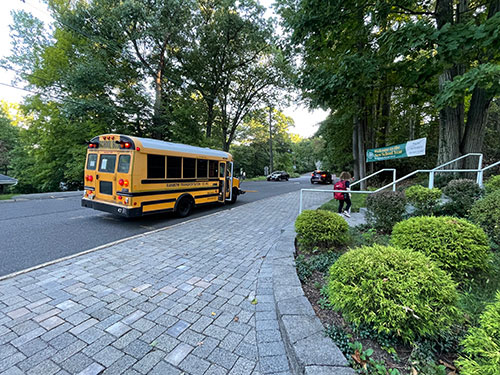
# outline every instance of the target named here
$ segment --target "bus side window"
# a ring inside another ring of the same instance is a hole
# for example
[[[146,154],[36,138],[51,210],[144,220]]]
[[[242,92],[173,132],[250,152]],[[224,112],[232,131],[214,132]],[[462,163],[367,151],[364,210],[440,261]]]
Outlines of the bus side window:
[[[180,157],[171,156],[167,156],[167,178],[181,178],[182,167],[182,158]]]
[[[197,178],[207,178],[208,172],[208,162],[207,160],[199,159],[197,161]]]
[[[97,154],[89,154],[88,157],[87,164],[86,168],[89,170],[95,170],[97,165]]]
[[[163,155],[148,154],[147,157],[147,178],[165,178],[165,156]]]
[[[223,178],[224,178],[225,170],[225,165],[227,164],[223,163],[221,165],[220,172],[220,176],[218,177]]]
[[[131,156],[129,155],[121,155],[120,154],[119,159],[117,170],[118,173],[127,173],[129,172]]]
[[[195,177],[196,159],[192,158],[183,158],[183,178],[193,178]]]
[[[209,160],[209,177],[211,178],[218,177],[218,161]]]

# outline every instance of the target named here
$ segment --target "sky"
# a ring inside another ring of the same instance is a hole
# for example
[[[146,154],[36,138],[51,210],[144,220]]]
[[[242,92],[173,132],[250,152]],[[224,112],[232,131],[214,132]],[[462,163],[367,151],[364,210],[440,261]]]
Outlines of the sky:
[[[9,26],[13,23],[11,11],[23,9],[31,13],[45,22],[49,24],[51,20],[45,4],[40,0],[0,0],[0,59],[10,54],[11,45],[10,43]],[[295,123],[295,127],[289,130],[293,133],[299,134],[302,137],[310,137],[317,131],[319,122],[323,121],[327,116],[327,112],[320,110],[309,111],[304,104],[299,104],[284,108],[280,108],[285,114],[293,119]],[[15,76],[11,71],[0,68],[0,100],[2,100],[13,103],[21,102],[24,96],[28,94],[27,92],[14,88],[5,85],[14,85],[19,87],[23,87],[23,82],[13,83]],[[268,8],[265,16],[272,16],[273,12],[270,8],[273,0],[261,0],[261,3]]]

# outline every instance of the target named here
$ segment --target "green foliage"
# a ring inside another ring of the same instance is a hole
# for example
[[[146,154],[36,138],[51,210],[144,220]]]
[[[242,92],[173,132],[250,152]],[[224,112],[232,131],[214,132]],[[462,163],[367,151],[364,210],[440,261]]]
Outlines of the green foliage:
[[[295,263],[298,277],[302,283],[306,282],[312,274],[312,270],[310,265],[307,261],[304,255],[300,255],[295,258]]]
[[[347,334],[344,329],[333,324],[331,325],[327,325],[325,331],[326,336],[332,339],[341,351],[346,355],[351,352],[351,346],[350,346],[352,338],[352,334]]]
[[[429,189],[420,185],[414,185],[405,190],[405,194],[408,202],[414,205],[416,209],[416,215],[432,215],[434,212],[436,206],[437,206],[442,194],[441,190],[437,188]]]
[[[472,205],[481,197],[482,191],[478,184],[476,184],[473,180],[467,179],[457,179],[449,182],[443,190],[444,194],[450,198],[451,202],[446,203],[444,209],[446,213],[452,216],[467,217]]]
[[[500,190],[496,190],[475,202],[470,211],[470,219],[484,230],[496,248],[500,248]]]
[[[0,112],[0,173],[7,175],[9,171],[9,167],[11,163],[15,147],[18,145],[19,139],[19,128],[17,128],[7,116],[2,109]]]
[[[460,369],[460,374],[467,375],[496,375],[500,373],[500,292],[498,292],[494,303],[486,307],[485,312],[481,315],[479,327],[474,327],[470,329],[469,333],[462,343],[464,355],[459,358],[456,362]]]
[[[391,239],[391,245],[406,249],[410,249],[425,254],[438,263],[441,268],[451,273],[455,280],[462,281],[486,270],[488,263],[489,252],[488,239],[482,229],[464,219],[442,216],[444,217],[416,217],[400,222],[394,226]]]
[[[369,195],[366,200],[367,212],[366,218],[369,224],[378,230],[386,233],[390,233],[394,224],[404,219],[406,211],[406,198],[404,192],[383,191]]]
[[[486,193],[487,194],[489,194],[495,191],[496,191],[500,190],[500,175],[494,175],[496,176],[491,176],[488,180],[484,185]]]
[[[322,250],[331,248],[335,246],[345,244],[347,241],[348,224],[343,218],[336,214],[325,210],[304,210],[297,218],[295,222],[295,229],[297,233],[298,242],[303,246],[305,251],[311,251],[314,246],[318,247]]]
[[[418,252],[375,245],[351,250],[340,257],[330,269],[328,286],[330,300],[334,306],[342,312],[347,319],[356,324],[367,324],[377,331],[392,334],[407,342],[412,342],[419,337],[433,337],[449,328],[457,316],[456,302],[457,296],[455,285],[449,275],[438,267],[430,258]]]
[[[378,232],[373,228],[372,228],[367,225],[365,226],[360,226],[352,228],[349,228],[349,233],[350,241],[349,245],[353,248],[365,246],[370,246],[374,244],[383,245],[388,245],[390,237],[389,235]]]

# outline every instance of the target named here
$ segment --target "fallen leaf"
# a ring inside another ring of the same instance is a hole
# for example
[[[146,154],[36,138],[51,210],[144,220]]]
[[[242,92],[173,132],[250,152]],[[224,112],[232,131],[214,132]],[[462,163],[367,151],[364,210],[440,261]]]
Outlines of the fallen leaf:
[[[257,300],[255,297],[251,302],[251,304],[256,305],[257,304]]]
[[[355,350],[355,353],[350,356],[359,364],[362,364],[363,361],[361,360],[359,350]]]
[[[201,341],[197,343],[197,346],[201,346],[205,343],[202,341]]]
[[[217,314],[215,312],[211,312],[211,315],[214,316]]]
[[[235,316],[233,320],[235,321],[233,322],[238,322],[239,321],[239,317],[237,316]]]

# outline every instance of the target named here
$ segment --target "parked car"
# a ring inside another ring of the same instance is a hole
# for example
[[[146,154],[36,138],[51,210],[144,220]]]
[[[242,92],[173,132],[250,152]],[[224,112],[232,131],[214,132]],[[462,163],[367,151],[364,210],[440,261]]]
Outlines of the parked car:
[[[288,181],[288,180],[290,177],[288,173],[284,171],[275,171],[268,175],[267,177],[267,181],[279,181],[283,180]]]
[[[311,180],[311,184],[317,183],[332,184],[332,176],[330,172],[324,171],[317,170],[317,171],[312,172],[310,182]]]

